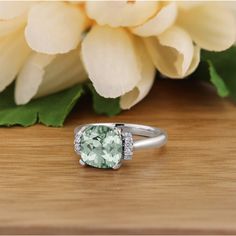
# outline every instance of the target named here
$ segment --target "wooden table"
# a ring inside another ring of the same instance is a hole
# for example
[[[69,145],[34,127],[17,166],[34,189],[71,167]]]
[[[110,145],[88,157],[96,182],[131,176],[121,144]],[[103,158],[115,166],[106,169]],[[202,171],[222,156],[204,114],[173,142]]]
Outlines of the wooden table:
[[[142,233],[151,234],[165,234],[174,233],[187,234],[196,233],[201,234],[228,233],[236,234],[236,106],[229,101],[218,98],[210,88],[197,82],[189,81],[159,81],[145,100],[130,111],[124,112],[120,115],[112,118],[95,115],[91,108],[90,102],[85,100],[80,104],[67,121],[64,128],[49,128],[39,125],[29,128],[0,128],[0,233],[9,234],[21,233],[42,234],[99,234],[103,233],[112,234],[138,234]],[[92,169],[79,166],[78,159],[73,150],[73,130],[77,124],[92,122],[136,122],[165,128],[169,134],[169,142],[165,148],[158,150],[145,150],[136,152],[133,161],[127,162],[119,171]]]

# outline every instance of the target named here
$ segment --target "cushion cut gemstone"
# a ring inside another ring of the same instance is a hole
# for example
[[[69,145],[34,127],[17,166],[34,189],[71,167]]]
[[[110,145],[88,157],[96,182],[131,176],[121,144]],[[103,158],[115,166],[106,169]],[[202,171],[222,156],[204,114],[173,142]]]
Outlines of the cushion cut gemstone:
[[[88,165],[99,168],[112,168],[120,162],[122,158],[122,138],[120,133],[117,128],[113,128],[106,126],[100,125],[98,126],[90,126],[86,127],[82,134],[80,138],[80,149],[81,159]]]

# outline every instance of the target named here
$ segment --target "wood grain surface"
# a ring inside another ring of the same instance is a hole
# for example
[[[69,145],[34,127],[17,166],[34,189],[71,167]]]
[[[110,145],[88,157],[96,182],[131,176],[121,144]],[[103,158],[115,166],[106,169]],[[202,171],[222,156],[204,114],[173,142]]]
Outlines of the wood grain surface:
[[[85,98],[73,112],[63,128],[50,128],[39,125],[29,128],[0,128],[0,234],[7,234],[171,234],[236,234],[236,107],[232,102],[218,98],[210,88],[193,81],[158,81],[146,99],[130,111],[126,111],[116,117],[111,118],[94,114],[89,100]],[[144,150],[136,152],[132,161],[126,162],[119,171],[86,168],[81,167],[78,162],[79,158],[73,152],[73,130],[78,124],[93,122],[114,122],[114,121],[146,124],[164,128],[169,132],[169,142],[165,148],[157,150]]]

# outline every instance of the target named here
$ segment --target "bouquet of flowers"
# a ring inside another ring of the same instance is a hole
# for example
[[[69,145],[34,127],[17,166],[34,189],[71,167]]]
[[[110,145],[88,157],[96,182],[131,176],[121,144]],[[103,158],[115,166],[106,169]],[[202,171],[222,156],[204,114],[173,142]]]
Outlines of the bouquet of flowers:
[[[94,107],[97,112],[112,115],[116,114],[123,109],[130,109],[142,100],[149,92],[155,80],[159,77],[174,79],[181,79],[190,77],[193,73],[198,74],[198,78],[206,80],[215,86],[217,93],[223,97],[230,96],[236,100],[236,49],[234,45],[236,38],[236,26],[233,12],[236,7],[236,3],[213,2],[133,1],[52,1],[32,2],[20,1],[12,2],[0,2],[0,125],[8,126],[17,124],[27,126],[39,122],[53,126],[58,126],[62,125],[66,117],[81,96],[90,90],[93,97]]]

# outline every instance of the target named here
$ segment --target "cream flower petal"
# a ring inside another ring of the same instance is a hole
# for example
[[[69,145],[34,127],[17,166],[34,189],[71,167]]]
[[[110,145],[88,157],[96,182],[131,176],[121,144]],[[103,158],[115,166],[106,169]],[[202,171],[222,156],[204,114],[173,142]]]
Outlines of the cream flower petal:
[[[25,32],[25,36],[28,43],[31,48],[38,52],[49,54],[65,53],[71,50],[76,48],[81,39],[81,35],[84,29],[85,21],[85,17],[81,9],[72,5],[61,2],[42,2],[32,7],[29,13],[28,22]]]
[[[186,74],[190,67],[193,59],[194,51],[194,47],[191,39],[189,35],[182,29],[176,26],[169,29],[162,34],[157,38],[153,37],[145,39],[145,42],[149,52],[156,67],[161,73],[169,77],[174,78],[182,78],[186,76]]]
[[[0,19],[5,20],[13,19],[13,18],[26,14],[27,12],[34,3],[35,5],[35,2],[25,1],[0,1]]]
[[[131,31],[135,34],[143,37],[156,36],[162,33],[171,26],[172,26],[176,19],[177,15],[177,7],[176,3],[172,2],[172,3],[165,4],[155,16],[142,25],[135,27],[131,28]]]
[[[216,6],[212,4],[204,4],[194,7],[193,7],[188,10],[182,10],[179,15],[178,24],[187,30],[196,44],[198,44],[201,48],[212,51],[221,51],[226,49],[233,45],[235,41],[236,37],[236,29],[235,20],[233,16],[229,11],[222,7]]]
[[[141,79],[141,73],[140,62],[137,56],[136,48],[134,43],[135,39],[129,32],[121,28],[113,28],[105,26],[94,26],[82,42],[82,58],[89,76],[94,85],[97,92],[104,97],[114,98],[124,94],[133,89]]]
[[[206,4],[206,2],[202,1],[197,1],[193,0],[195,1],[177,1],[178,7],[182,9],[188,10],[194,7],[204,4]],[[214,3],[215,5],[215,2]]]
[[[80,55],[80,50],[76,49],[66,54],[60,55],[58,55],[46,69],[45,75],[43,80],[41,84],[35,97],[41,97],[50,94],[58,92],[71,87],[88,79],[88,76],[83,66]]]
[[[55,56],[37,53],[32,53],[32,55],[30,56],[21,70],[18,76],[16,81],[15,92],[15,98],[16,104],[20,105],[28,103],[36,94],[45,74],[45,69],[52,61],[55,57]]]
[[[9,20],[0,20],[0,37],[6,36],[7,35],[21,28],[23,28],[26,23],[26,17],[24,16],[20,16],[13,19]]]
[[[200,52],[201,50],[199,46],[194,46],[194,52],[192,61],[190,66],[188,70],[185,75],[185,77],[186,77],[193,73],[197,68],[200,62]]]
[[[217,1],[217,6],[222,7],[224,7],[231,10],[236,18],[236,1]]]
[[[23,31],[20,30],[6,37],[1,38],[0,41],[0,72],[1,70],[0,77],[0,92],[4,90],[15,78],[21,68],[26,60],[30,53],[30,49],[25,41]]]
[[[135,105],[143,99],[149,92],[153,84],[155,77],[155,68],[147,51],[142,41],[140,40],[138,41],[139,55],[141,60],[142,66],[142,78],[133,90],[127,93],[121,97],[120,101],[120,105],[122,109],[129,109],[133,106]]]
[[[33,53],[29,58],[19,74],[16,82],[15,95],[15,100],[18,105],[25,104],[29,102],[33,97],[39,97],[54,93],[70,87],[74,85],[87,79],[87,75],[82,65],[80,58],[80,54],[78,50],[74,50],[69,53],[57,56],[37,53]]]
[[[126,26],[136,26],[142,24],[147,20],[154,15],[158,9],[158,3],[155,1],[126,1],[100,1],[99,2],[93,1],[88,1],[86,4],[86,8],[88,16],[93,19],[96,20],[99,25],[108,25],[113,27]]]

